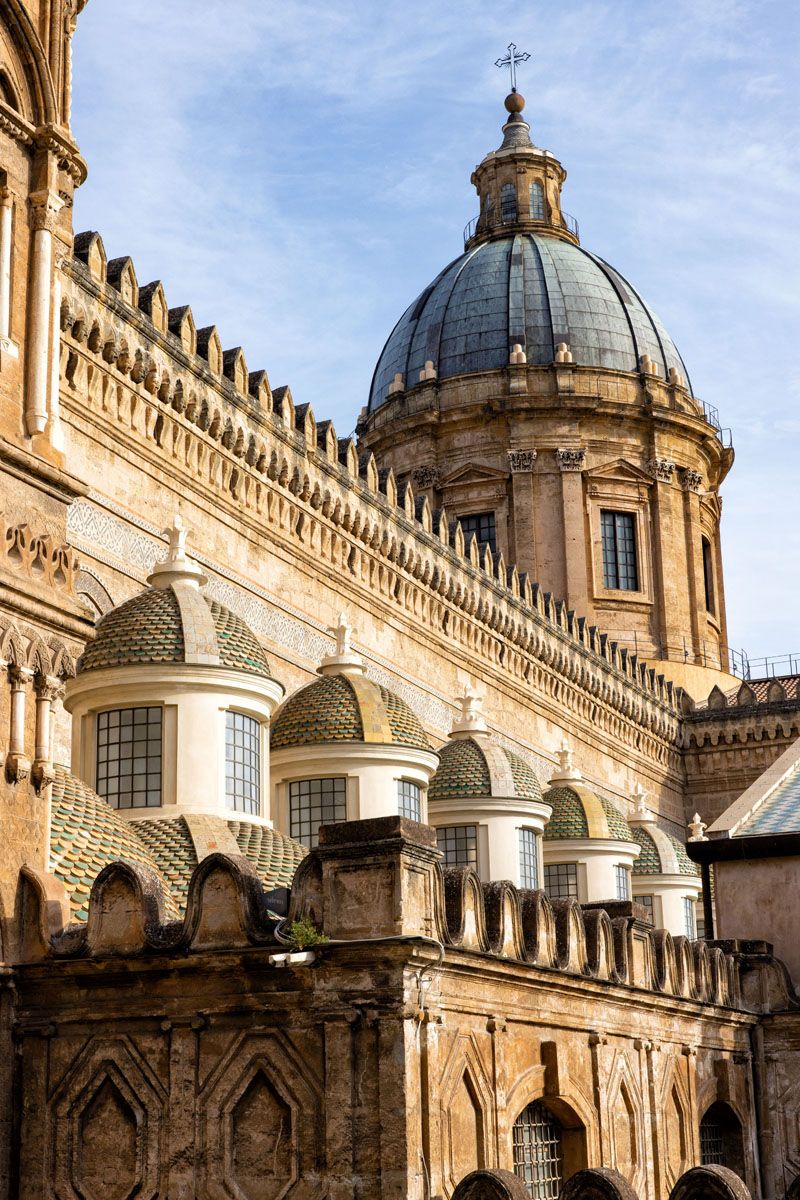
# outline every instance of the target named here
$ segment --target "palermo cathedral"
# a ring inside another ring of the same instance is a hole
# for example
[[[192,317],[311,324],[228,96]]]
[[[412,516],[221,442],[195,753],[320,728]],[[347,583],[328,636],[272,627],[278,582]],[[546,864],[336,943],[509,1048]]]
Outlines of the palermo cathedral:
[[[123,256],[109,258],[100,233],[74,231],[71,202],[87,171],[70,129],[70,44],[86,0],[2,0],[0,7],[0,660],[0,1200],[796,1200],[800,1195],[800,677],[753,678],[729,655],[720,535],[721,493],[734,456],[729,437],[700,395],[704,363],[688,364],[637,288],[581,242],[577,223],[562,207],[565,167],[537,142],[514,87],[499,110],[496,143],[473,170],[479,213],[464,232],[464,251],[411,301],[380,352],[353,438],[249,363]]]

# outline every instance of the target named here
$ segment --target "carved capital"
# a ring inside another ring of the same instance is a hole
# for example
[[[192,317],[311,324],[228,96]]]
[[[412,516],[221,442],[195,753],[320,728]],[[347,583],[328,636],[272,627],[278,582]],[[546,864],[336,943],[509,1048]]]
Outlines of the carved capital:
[[[700,492],[702,485],[702,475],[698,471],[688,468],[682,468],[679,473],[681,484],[684,490],[694,492]]]
[[[537,450],[531,449],[508,450],[508,454],[509,466],[512,473],[523,473],[532,471],[537,457]]]
[[[64,688],[62,683],[59,679],[52,676],[41,676],[37,675],[34,679],[34,690],[38,699],[49,701],[51,704],[64,695]]]
[[[419,489],[432,488],[439,489],[440,485],[440,473],[437,467],[430,465],[424,465],[414,469],[412,475],[414,485]]]
[[[59,212],[63,206],[64,202],[58,194],[48,189],[43,189],[30,194],[31,224],[34,231],[43,230],[53,233],[55,229]]]
[[[9,667],[9,675],[12,691],[21,691],[31,682],[34,676],[34,672],[30,668],[19,666],[14,664]]]
[[[581,472],[585,468],[586,456],[586,449],[565,449],[556,450],[557,461],[561,472]]]
[[[663,457],[654,457],[648,464],[649,471],[655,480],[666,483],[671,483],[675,469],[675,463],[668,459]]]

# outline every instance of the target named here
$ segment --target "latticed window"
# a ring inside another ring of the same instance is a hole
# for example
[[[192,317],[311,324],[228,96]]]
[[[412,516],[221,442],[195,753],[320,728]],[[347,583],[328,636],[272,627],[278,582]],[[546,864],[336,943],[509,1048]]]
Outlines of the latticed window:
[[[644,907],[647,911],[651,921],[654,921],[654,898],[652,894],[647,894],[643,895],[637,895],[633,897],[634,901]]]
[[[516,221],[517,217],[517,197],[515,185],[511,183],[505,183],[501,190],[501,218],[503,222],[509,222]]]
[[[553,899],[577,897],[578,893],[577,882],[577,865],[573,863],[550,864],[544,867],[544,886],[549,897]]]
[[[695,901],[689,897],[684,897],[683,900],[685,931],[687,938],[693,941],[696,937],[695,914]]]
[[[695,921],[696,937],[699,939],[705,939],[705,916],[702,901],[698,901],[695,907]]]
[[[493,511],[483,513],[467,514],[459,518],[464,536],[465,545],[468,550],[472,535],[476,536],[481,548],[488,545],[495,554],[497,549],[495,515]]]
[[[700,1123],[700,1137],[701,1165],[726,1165],[724,1129],[720,1123],[707,1115]]]
[[[562,1135],[560,1124],[540,1101],[528,1105],[518,1118],[513,1127],[513,1153],[515,1173],[524,1181],[531,1196],[538,1200],[557,1200],[561,1189],[563,1170]]]
[[[321,825],[346,821],[346,779],[342,777],[327,778],[296,781],[289,783],[290,835],[309,848],[318,845],[318,832]]]
[[[544,220],[544,198],[542,184],[534,180],[530,185],[529,199],[530,207],[530,215],[532,219],[539,220]]]
[[[158,707],[139,707],[99,713],[97,717],[96,778],[96,791],[114,808],[124,808],[161,806],[162,756],[162,709]]]
[[[630,900],[631,894],[630,872],[627,867],[620,865],[615,865],[615,874],[616,896],[617,900]]]
[[[715,612],[714,595],[714,576],[712,550],[711,544],[705,536],[702,540],[702,550],[705,605],[707,611],[712,614]]]
[[[531,829],[522,828],[518,831],[519,843],[520,886],[524,888],[537,889],[539,885],[538,852],[538,841],[536,832]]]
[[[636,547],[635,518],[634,513],[608,511],[601,511],[601,526],[604,586],[610,589],[638,591],[639,587]]]
[[[260,811],[260,753],[261,727],[258,721],[246,715],[230,711],[226,715],[226,804],[233,810],[258,815]]]
[[[455,826],[439,827],[436,830],[438,849],[443,853],[446,866],[469,866],[477,868],[477,825],[456,825]]]
[[[421,821],[421,789],[418,784],[405,780],[397,780],[398,798],[398,809],[399,815],[417,821]]]

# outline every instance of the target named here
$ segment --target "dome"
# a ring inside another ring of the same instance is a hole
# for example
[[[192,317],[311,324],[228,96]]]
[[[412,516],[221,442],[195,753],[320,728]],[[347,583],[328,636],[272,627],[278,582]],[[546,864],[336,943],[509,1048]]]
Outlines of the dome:
[[[699,867],[690,859],[684,846],[678,839],[653,824],[649,824],[647,828],[635,825],[631,827],[632,837],[641,847],[640,854],[633,866],[633,874],[638,875],[680,875],[695,876],[699,875]]]
[[[407,389],[416,385],[427,360],[433,363],[438,379],[508,367],[510,347],[520,343],[530,365],[552,365],[558,344],[567,343],[576,365],[638,373],[643,355],[649,355],[664,380],[672,367],[688,380],[688,373],[675,346],[655,313],[620,274],[602,260],[568,239],[539,232],[515,232],[478,243],[448,265],[406,310],[391,334],[381,354],[373,378],[369,402],[370,412],[386,402],[394,377],[400,374]]]
[[[217,845],[226,853],[238,852],[249,859],[267,889],[290,885],[295,871],[307,851],[300,843],[273,828],[244,820],[203,816],[203,833],[207,841],[210,829],[218,828]],[[176,905],[181,911],[185,908],[190,878],[199,860],[192,834],[192,817],[169,819],[134,820],[130,824],[149,852],[170,889]]]
[[[633,831],[618,809],[607,799],[599,797],[587,787],[580,785],[558,786],[552,787],[543,795],[544,802],[552,806],[552,814],[545,827],[544,840],[602,839],[632,843],[634,839]]]
[[[179,584],[148,589],[108,612],[99,620],[95,639],[87,645],[79,664],[80,673],[101,668],[149,664],[200,663],[270,677],[268,660],[256,636],[241,618],[197,589],[193,590]]]
[[[284,702],[272,722],[270,744],[273,751],[310,744],[345,743],[365,743],[407,746],[431,752],[432,748],[419,720],[403,699],[388,689],[360,675],[339,674],[321,676],[303,687]]]
[[[429,787],[428,796],[429,802],[476,797],[493,797],[514,798],[542,802],[542,793],[540,783],[532,768],[521,756],[486,737],[452,739],[439,750],[440,763]]]
[[[61,765],[55,765],[51,797],[50,846],[50,870],[64,884],[69,896],[72,919],[85,921],[88,916],[88,901],[93,882],[102,869],[114,860],[126,859],[152,869],[160,879],[164,893],[166,915],[175,919],[180,913],[168,881],[150,850],[139,838],[131,826],[100,796]]]

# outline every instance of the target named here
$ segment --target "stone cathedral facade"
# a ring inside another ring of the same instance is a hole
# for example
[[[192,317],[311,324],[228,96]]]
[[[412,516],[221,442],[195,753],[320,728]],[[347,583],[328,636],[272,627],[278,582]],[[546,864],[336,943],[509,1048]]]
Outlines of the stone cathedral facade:
[[[279,1200],[485,1200],[489,1197],[772,1200],[800,1194],[800,1028],[794,924],[800,856],[800,679],[742,679],[728,653],[720,531],[721,491],[734,451],[665,328],[631,283],[581,244],[577,224],[561,207],[564,166],[534,142],[519,92],[508,95],[498,145],[474,169],[479,215],[466,229],[464,249],[410,305],[386,341],[352,439],[246,360],[123,255],[109,258],[100,233],[74,231],[71,202],[87,171],[70,129],[70,44],[86,0],[4,0],[0,6],[0,651],[0,1200]]]

